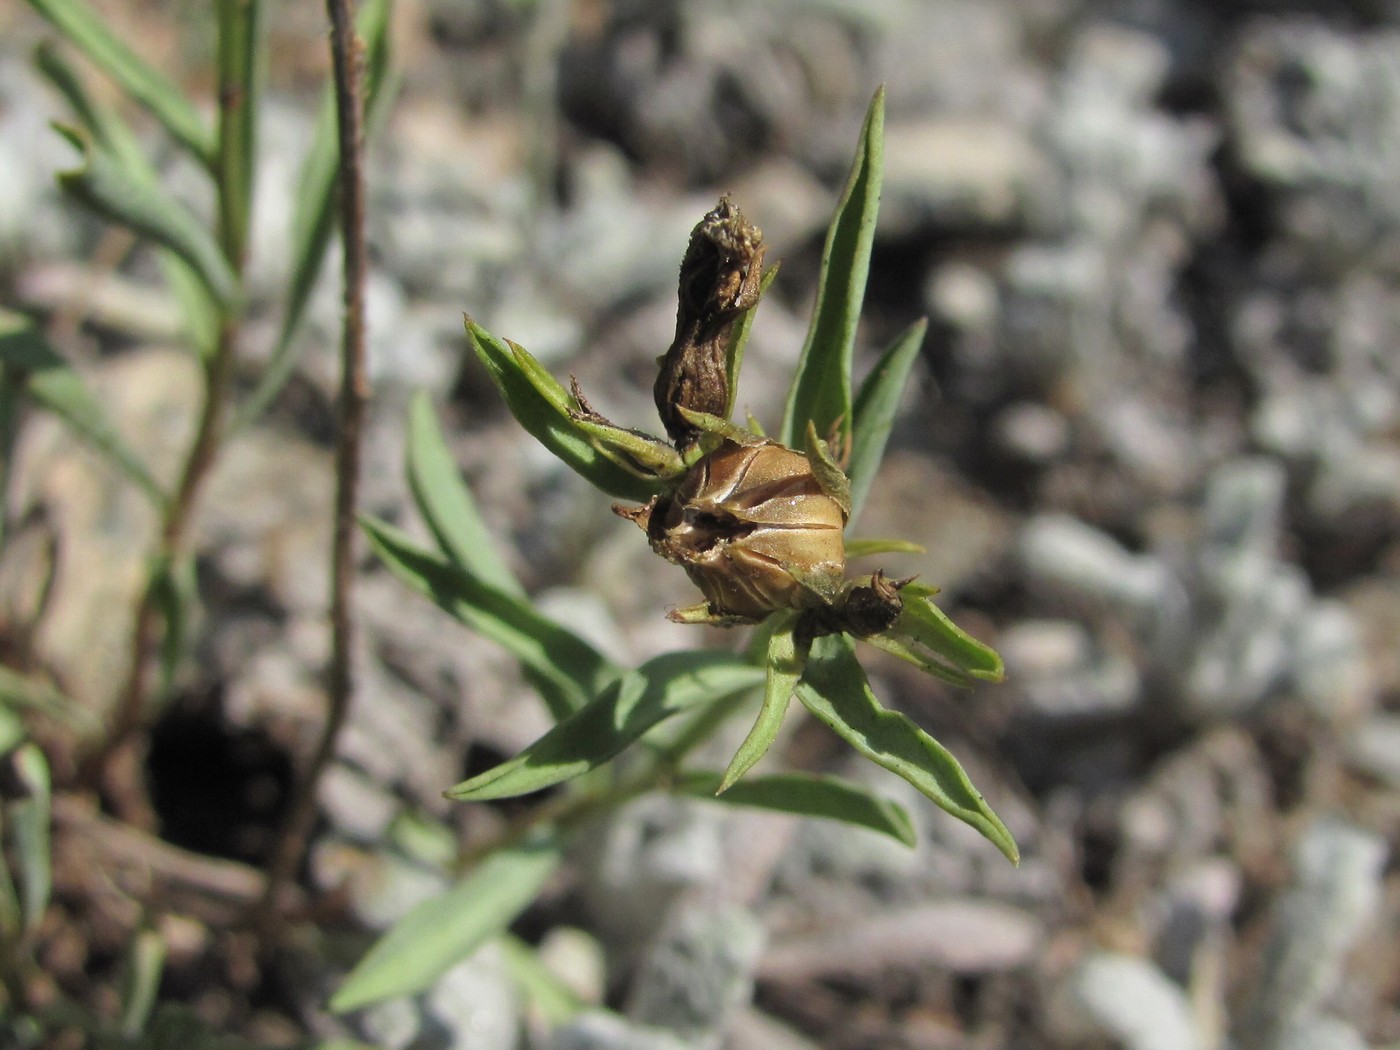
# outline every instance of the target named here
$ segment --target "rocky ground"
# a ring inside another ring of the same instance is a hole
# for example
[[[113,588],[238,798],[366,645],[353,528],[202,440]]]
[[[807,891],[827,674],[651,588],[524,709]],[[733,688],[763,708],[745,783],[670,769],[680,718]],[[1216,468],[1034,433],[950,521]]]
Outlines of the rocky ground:
[[[918,315],[931,331],[860,532],[917,539],[929,549],[898,567],[944,587],[945,609],[1006,656],[1008,682],[960,695],[872,659],[878,690],[949,744],[1022,843],[1021,867],[892,779],[853,763],[817,725],[796,728],[784,761],[868,779],[918,814],[916,851],[846,828],[648,797],[601,828],[521,929],[588,996],[611,1005],[529,1045],[564,1048],[1073,1048],[1295,1050],[1400,1046],[1400,354],[1400,8],[1380,0],[1325,4],[942,0],[584,0],[526,3],[403,0],[397,13],[400,97],[372,146],[370,322],[375,390],[366,476],[367,510],[414,527],[401,467],[407,395],[429,388],[451,424],[455,452],[514,568],[549,612],[582,621],[601,648],[628,663],[696,640],[662,615],[692,592],[598,496],[519,432],[463,342],[462,310],[579,380],[609,417],[651,429],[654,361],[672,337],[676,268],[691,225],[729,190],[785,267],[757,316],[739,406],[773,424],[803,336],[824,231],[872,89],[888,88],[884,195],[858,368]],[[189,892],[238,899],[265,850],[293,750],[307,741],[321,712],[337,283],[327,279],[314,304],[304,366],[267,421],[229,447],[203,507],[196,653],[155,736],[149,771],[167,840],[187,850]],[[449,811],[440,790],[535,738],[545,721],[511,662],[364,561],[360,701],[323,795],[324,823],[307,878],[371,930],[438,885],[400,842],[405,813],[446,815],[470,835],[500,816]],[[40,24],[18,11],[0,17],[0,296],[50,319],[52,338],[87,374],[134,444],[168,457],[188,419],[196,377],[150,267],[56,197],[51,174],[70,160],[44,124],[62,110],[27,66]],[[521,1005],[500,957],[482,953],[424,995],[336,1021],[320,1007],[364,939],[328,937],[270,988],[208,911],[176,902],[152,917],[173,947],[167,988],[212,1021],[270,1044],[346,1031],[386,1048],[521,1046]],[[35,416],[22,434],[5,554],[6,595],[51,534],[65,561],[33,642],[80,700],[100,707],[121,675],[126,622],[150,526],[140,503],[50,420]],[[272,58],[243,380],[251,384],[275,332],[296,166],[315,113],[322,31],[315,8],[271,13]],[[87,864],[62,856],[52,972],[97,998],[134,923],[129,900],[94,893]],[[176,32],[179,5],[118,20],[197,86],[203,45]],[[79,808],[59,820],[98,828]]]

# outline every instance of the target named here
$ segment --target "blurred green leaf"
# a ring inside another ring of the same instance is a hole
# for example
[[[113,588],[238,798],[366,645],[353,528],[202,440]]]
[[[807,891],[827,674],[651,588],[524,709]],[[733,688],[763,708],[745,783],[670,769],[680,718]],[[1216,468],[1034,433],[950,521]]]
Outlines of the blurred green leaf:
[[[514,935],[506,934],[499,940],[508,970],[527,1001],[542,1015],[548,1025],[552,1027],[564,1024],[584,1009],[584,1005],[577,995],[543,963],[533,948]]]
[[[903,659],[952,684],[963,687],[971,686],[975,680],[998,682],[1004,679],[1003,662],[996,651],[968,635],[955,625],[931,600],[938,589],[917,583],[910,583],[900,591],[904,606],[896,623],[885,633],[868,637],[864,641]]]
[[[922,545],[908,541],[893,539],[853,539],[847,538],[844,543],[847,560],[880,554],[894,553],[920,554],[927,550]]]
[[[917,358],[927,330],[927,319],[920,319],[903,332],[886,351],[877,365],[864,382],[855,403],[851,455],[848,473],[851,481],[852,510],[847,525],[848,530],[857,517],[879,468],[912,364]]]
[[[25,318],[0,309],[0,366],[24,378],[26,392],[33,401],[59,417],[77,434],[116,465],[149,496],[158,507],[164,504],[165,497],[155,480],[108,422],[102,404],[90,392],[76,371],[50,347],[38,330]]]
[[[51,784],[48,762],[36,744],[22,744],[8,758],[15,778],[23,792],[23,797],[9,801],[5,807],[13,854],[18,874],[18,884],[24,930],[31,934],[36,930],[49,903],[52,881],[50,838],[51,806]]]
[[[953,754],[902,714],[885,709],[873,694],[848,638],[841,634],[815,639],[797,695],[807,708],[861,754],[904,779],[946,811],[977,829],[1014,863],[1019,863],[1019,854],[1011,834],[974,787]]]
[[[664,654],[623,675],[578,712],[563,721],[511,759],[450,789],[446,795],[459,800],[481,800],[511,797],[537,791],[585,773],[617,755],[661,720],[696,705],[720,700],[738,691],[755,687],[763,680],[763,671],[733,654],[711,651],[692,651]]]
[[[804,661],[795,640],[796,615],[790,611],[771,618],[770,622],[776,621],[769,636],[765,662],[765,692],[757,720],[731,761],[716,790],[717,794],[727,792],[769,750],[779,731],[796,683],[802,672]]]
[[[137,933],[127,952],[123,977],[122,1008],[119,1029],[123,1036],[130,1039],[139,1036],[145,1029],[156,1001],[166,961],[166,945],[162,936],[154,930],[144,929]]]
[[[172,137],[212,170],[216,151],[214,136],[180,88],[130,50],[108,27],[102,16],[79,0],[30,0],[31,6],[47,19],[73,44],[127,93],[155,116]]]
[[[337,222],[336,205],[339,170],[339,147],[337,117],[332,85],[326,85],[312,142],[299,173],[292,223],[291,243],[292,261],[283,315],[274,348],[253,390],[239,410],[235,427],[244,427],[257,418],[276,397],[295,370],[301,347],[296,338]],[[367,136],[372,136],[387,113],[393,92],[390,88],[390,17],[393,0],[367,0],[356,15],[356,31],[364,46],[363,88],[365,100]]]
[[[885,95],[883,87],[876,92],[867,113],[855,159],[825,242],[815,304],[806,341],[787,399],[780,440],[789,447],[798,447],[809,420],[825,436],[839,420],[842,440],[850,435],[852,424],[851,376],[854,341],[865,292],[880,195]]]
[[[569,412],[577,407],[562,386],[524,348],[498,339],[468,318],[465,325],[474,348],[516,419],[530,433],[557,457],[596,487],[617,498],[644,502],[661,489],[660,481],[643,479],[600,451],[595,444],[576,424]]]
[[[148,183],[128,169],[121,156],[94,143],[84,130],[57,124],[54,128],[84,155],[81,167],[58,173],[58,181],[63,190],[102,217],[126,227],[177,254],[190,265],[216,303],[226,308],[238,297],[238,279],[218,244],[192,212],[158,185]]]
[[[252,206],[257,133],[264,53],[260,45],[263,0],[216,0],[219,121],[215,175],[218,188],[219,236],[225,257],[239,270],[244,260]]]
[[[27,731],[22,719],[16,710],[6,702],[4,697],[0,694],[0,760],[8,755],[27,739]]]
[[[616,668],[578,635],[536,611],[526,601],[437,554],[417,546],[408,536],[382,522],[365,517],[360,522],[376,552],[399,578],[467,626],[507,648],[535,677],[556,720],[580,709],[619,674]]]
[[[722,794],[717,791],[722,778],[714,772],[698,771],[684,774],[673,788],[675,792],[732,805],[761,808],[800,816],[830,819],[860,826],[890,836],[912,848],[916,843],[915,829],[907,811],[897,803],[874,794],[863,787],[835,777],[793,773],[753,777],[734,785]]]
[[[190,612],[197,597],[197,585],[193,560],[184,558],[174,562],[163,558],[151,571],[149,584],[156,609],[164,621],[160,652],[161,694],[168,694],[188,640]]]
[[[560,847],[552,840],[541,840],[492,853],[472,874],[442,894],[421,903],[397,922],[367,953],[331,999],[330,1008],[336,1012],[350,1011],[390,997],[412,994],[427,988],[449,969],[471,956],[483,944],[501,934],[534,899],[561,862]]]
[[[0,664],[0,709],[7,708],[34,710],[52,718],[79,732],[90,732],[100,727],[100,721],[88,710],[49,684],[4,666]]]
[[[757,308],[757,303],[740,316],[731,329],[729,346],[726,351],[727,397],[724,413],[724,419],[731,419],[737,399],[739,380],[743,358]],[[775,263],[764,272],[760,284],[760,296],[766,293],[777,276],[780,263]]]
[[[444,554],[454,562],[484,581],[518,597],[524,597],[524,589],[501,557],[452,456],[428,395],[420,390],[414,397],[410,411],[407,453],[407,476],[418,508]]]
[[[103,148],[118,156],[129,176],[146,184],[158,187],[160,181],[155,168],[145,156],[134,134],[111,108],[99,105],[90,97],[80,79],[54,47],[42,43],[35,51],[36,67],[64,97],[82,128]],[[206,357],[215,345],[219,323],[218,310],[201,280],[181,257],[166,248],[160,248],[158,257],[166,282],[181,305],[188,329],[191,343]]]

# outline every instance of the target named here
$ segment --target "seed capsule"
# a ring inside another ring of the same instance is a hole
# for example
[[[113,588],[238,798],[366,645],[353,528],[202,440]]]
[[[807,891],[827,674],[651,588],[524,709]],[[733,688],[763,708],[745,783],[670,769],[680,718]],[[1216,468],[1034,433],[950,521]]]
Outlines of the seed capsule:
[[[675,490],[636,510],[618,510],[645,529],[654,551],[682,566],[707,598],[711,617],[755,622],[780,609],[813,607],[839,593],[845,564],[843,537],[845,514],[839,502],[822,488],[806,456],[773,442],[728,440],[696,463]]]

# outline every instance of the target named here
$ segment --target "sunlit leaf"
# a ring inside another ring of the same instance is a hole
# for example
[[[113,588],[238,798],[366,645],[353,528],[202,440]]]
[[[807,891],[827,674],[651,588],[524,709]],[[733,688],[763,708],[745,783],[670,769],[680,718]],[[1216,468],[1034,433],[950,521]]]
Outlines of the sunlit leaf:
[[[36,930],[48,905],[52,886],[50,838],[51,808],[51,784],[48,763],[38,745],[23,744],[8,756],[11,772],[23,795],[5,805],[6,819],[18,876],[18,886],[24,929],[31,933]]]
[[[914,824],[907,811],[896,802],[879,796],[856,784],[834,777],[794,773],[752,777],[735,784],[721,794],[717,791],[721,777],[713,772],[690,772],[680,778],[673,788],[676,792],[727,804],[760,808],[801,816],[825,818],[860,826],[890,836],[911,847],[916,843]]]
[[[927,328],[927,320],[921,319],[903,332],[888,349],[863,384],[854,405],[854,421],[849,471],[852,496],[852,508],[848,529],[859,513],[881,462],[910,370],[919,353]]]
[[[788,614],[781,617],[782,622],[775,624],[769,636],[765,662],[766,675],[764,696],[757,720],[734,756],[716,789],[717,794],[726,792],[769,750],[779,731],[796,683],[801,675],[804,661],[795,640],[796,615]]]
[[[437,554],[417,546],[408,536],[384,523],[365,516],[360,522],[375,551],[401,580],[428,597],[456,619],[506,648],[533,674],[554,717],[558,720],[580,709],[619,673],[602,655],[578,635],[533,609],[526,601]]]
[[[470,875],[442,894],[417,905],[377,941],[329,1002],[332,1010],[340,1013],[388,998],[412,994],[431,986],[445,972],[466,959],[488,941],[500,935],[533,900],[561,862],[560,848],[553,839],[542,839],[493,853]]]
[[[191,266],[215,301],[223,306],[230,306],[238,296],[238,278],[212,235],[188,208],[159,186],[143,180],[129,171],[120,156],[93,143],[84,131],[57,124],[56,129],[84,155],[81,167],[58,173],[58,182],[65,192],[102,217],[126,227],[177,254]]]
[[[863,640],[903,659],[952,684],[965,687],[977,680],[999,682],[1004,678],[1003,662],[996,651],[968,635],[955,625],[931,600],[937,589],[916,582],[906,585],[900,592],[904,602],[899,618],[889,631]]]
[[[134,53],[112,32],[103,16],[79,0],[30,0],[30,4],[96,65],[157,118],[174,139],[212,170],[216,154],[215,136],[177,85]]]
[[[946,811],[976,828],[1016,864],[1020,858],[1009,831],[976,789],[951,753],[904,715],[884,708],[873,694],[848,638],[840,634],[815,639],[797,695],[807,708],[861,754],[898,775]]]
[[[139,931],[128,948],[122,993],[122,1008],[119,1028],[123,1037],[134,1038],[144,1030],[156,1001],[167,955],[165,939],[156,931],[147,929]]]
[[[842,440],[850,435],[852,423],[851,371],[855,336],[864,296],[880,196],[885,94],[883,88],[877,91],[867,113],[855,159],[825,242],[815,304],[807,337],[787,399],[781,432],[782,444],[798,448],[809,419],[824,436],[839,421]]]
[[[468,318],[466,327],[474,348],[517,421],[552,453],[596,487],[618,498],[644,502],[661,489],[659,480],[646,480],[603,453],[577,424],[571,414],[577,407],[563,387],[523,348],[496,338]]]
[[[57,415],[78,435],[117,466],[160,506],[166,498],[155,480],[110,424],[102,404],[89,390],[79,375],[47,342],[33,325],[19,316],[0,309],[0,366],[22,378],[28,395],[34,402]]]
[[[751,689],[763,681],[764,672],[732,654],[712,651],[666,653],[621,676],[578,712],[563,721],[513,758],[452,788],[446,795],[463,801],[511,797],[533,792],[576,777],[611,759],[663,719],[696,705],[718,701],[740,690]]]

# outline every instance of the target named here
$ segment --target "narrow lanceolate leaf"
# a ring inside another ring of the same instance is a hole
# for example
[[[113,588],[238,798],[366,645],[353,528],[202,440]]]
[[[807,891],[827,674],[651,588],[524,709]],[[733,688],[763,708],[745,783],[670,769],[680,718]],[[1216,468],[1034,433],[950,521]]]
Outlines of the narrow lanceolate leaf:
[[[874,95],[863,126],[857,153],[825,243],[815,305],[806,341],[786,404],[781,433],[782,444],[797,448],[809,419],[821,434],[828,434],[839,419],[842,441],[850,435],[852,422],[851,372],[854,342],[868,274],[880,194],[884,112],[884,88]]]
[[[122,992],[122,1006],[119,1030],[126,1039],[134,1039],[143,1032],[156,1002],[167,954],[164,936],[153,930],[142,930],[137,934],[128,950]]]
[[[418,509],[447,557],[484,581],[518,597],[524,597],[524,590],[497,550],[449,449],[428,395],[420,390],[411,403],[407,455],[407,475]]]
[[[765,691],[759,715],[753,727],[734,756],[716,789],[716,794],[728,791],[770,748],[779,731],[796,683],[802,672],[804,659],[795,641],[796,615],[784,614],[769,636],[765,663],[766,671]]]
[[[128,175],[139,182],[159,187],[159,175],[144,153],[135,135],[115,111],[91,98],[78,76],[54,47],[42,43],[35,51],[35,66],[65,98],[79,124],[101,148],[117,156]],[[215,346],[219,321],[218,312],[203,284],[187,263],[168,249],[160,249],[158,257],[163,274],[185,317],[190,343],[207,357]]]
[[[685,774],[673,788],[675,792],[734,805],[761,808],[801,816],[831,819],[863,827],[890,836],[911,847],[916,844],[915,828],[908,812],[897,803],[879,796],[858,785],[835,777],[793,773],[749,778],[720,794],[716,791],[721,779],[717,773],[697,771]]]
[[[138,102],[151,112],[176,141],[212,170],[216,152],[214,135],[179,87],[129,49],[109,28],[103,17],[79,0],[30,0],[31,6],[58,28],[63,35]]]
[[[35,744],[23,744],[9,756],[12,774],[22,793],[21,798],[6,805],[5,814],[17,870],[19,894],[24,929],[31,933],[36,929],[48,905],[52,883],[50,840],[51,806],[51,784],[48,764],[41,750]]]
[[[412,994],[424,990],[455,965],[467,959],[484,944],[502,934],[533,900],[561,862],[560,847],[552,838],[545,838],[491,854],[472,874],[442,894],[421,903],[395,924],[368,952],[332,998],[329,1006],[336,1012],[350,1011],[387,998]]]
[[[920,319],[903,332],[884,353],[876,367],[865,380],[855,402],[850,464],[848,472],[851,484],[852,509],[848,529],[858,515],[880,465],[910,370],[920,351],[927,328],[927,319]]]
[[[601,654],[576,634],[533,609],[526,601],[437,554],[419,547],[403,533],[382,522],[364,516],[360,522],[377,554],[403,582],[426,596],[459,621],[509,650],[531,674],[555,719],[562,719],[580,709],[619,674]]]
[[[857,558],[881,554],[896,553],[918,554],[925,552],[925,548],[919,544],[908,541],[895,539],[854,539],[846,538],[845,543],[845,551],[848,561]]]
[[[50,347],[36,328],[23,317],[0,309],[0,367],[22,378],[27,395],[36,403],[58,416],[78,435],[117,466],[159,506],[165,502],[164,494],[144,465],[108,422],[102,404],[91,392],[76,371]]]
[[[238,295],[238,280],[214,238],[188,209],[161,188],[129,172],[118,155],[95,145],[82,130],[55,124],[56,129],[85,155],[82,167],[58,173],[58,181],[65,192],[101,216],[126,227],[175,253],[192,267],[216,303],[228,307]]]
[[[0,664],[0,711],[10,708],[39,712],[82,734],[91,733],[101,728],[100,720],[87,708],[62,693],[51,685],[4,666]],[[0,743],[0,755],[8,749]]]
[[[963,769],[950,752],[901,713],[886,710],[875,697],[854,654],[850,640],[843,635],[833,635],[814,640],[804,675],[797,687],[797,695],[806,707],[864,756],[901,777],[949,813],[976,828],[1014,863],[1019,863],[1019,852],[1009,831],[971,783]]]
[[[643,502],[659,492],[662,486],[658,479],[644,479],[636,470],[623,467],[615,457],[605,454],[587,434],[577,426],[573,415],[579,407],[559,383],[523,348],[496,338],[468,318],[466,327],[474,348],[500,391],[512,413],[521,425],[557,457],[596,487],[617,498]]]
[[[863,640],[905,660],[952,684],[964,687],[974,684],[974,680],[998,682],[1004,678],[1003,662],[996,651],[968,635],[955,625],[931,600],[938,589],[912,582],[900,591],[904,606],[897,621],[889,631]]]
[[[220,213],[220,237],[227,257],[240,267],[245,253],[251,213],[257,124],[264,55],[260,43],[263,0],[216,0],[217,28],[219,124],[216,175]]]
[[[512,759],[449,790],[448,798],[478,800],[512,797],[540,790],[580,775],[614,757],[660,721],[687,708],[724,699],[738,691],[753,688],[763,680],[763,672],[736,655],[712,651],[688,651],[662,655],[623,675],[580,711],[560,723]]]
[[[252,422],[270,405],[295,371],[300,347],[296,337],[319,275],[336,222],[335,195],[338,176],[338,130],[332,85],[326,87],[311,145],[299,171],[291,231],[291,265],[282,320],[271,355],[252,392],[240,408],[234,426],[241,428]],[[356,16],[356,32],[364,46],[363,86],[368,132],[373,135],[386,111],[392,92],[389,87],[391,0],[367,0]]]
[[[743,358],[757,308],[756,304],[743,313],[736,321],[731,329],[729,346],[726,353],[727,399],[724,415],[725,420],[732,418],[737,399],[738,385]],[[765,271],[760,282],[759,293],[760,297],[766,293],[776,277],[781,263],[776,263]]]

